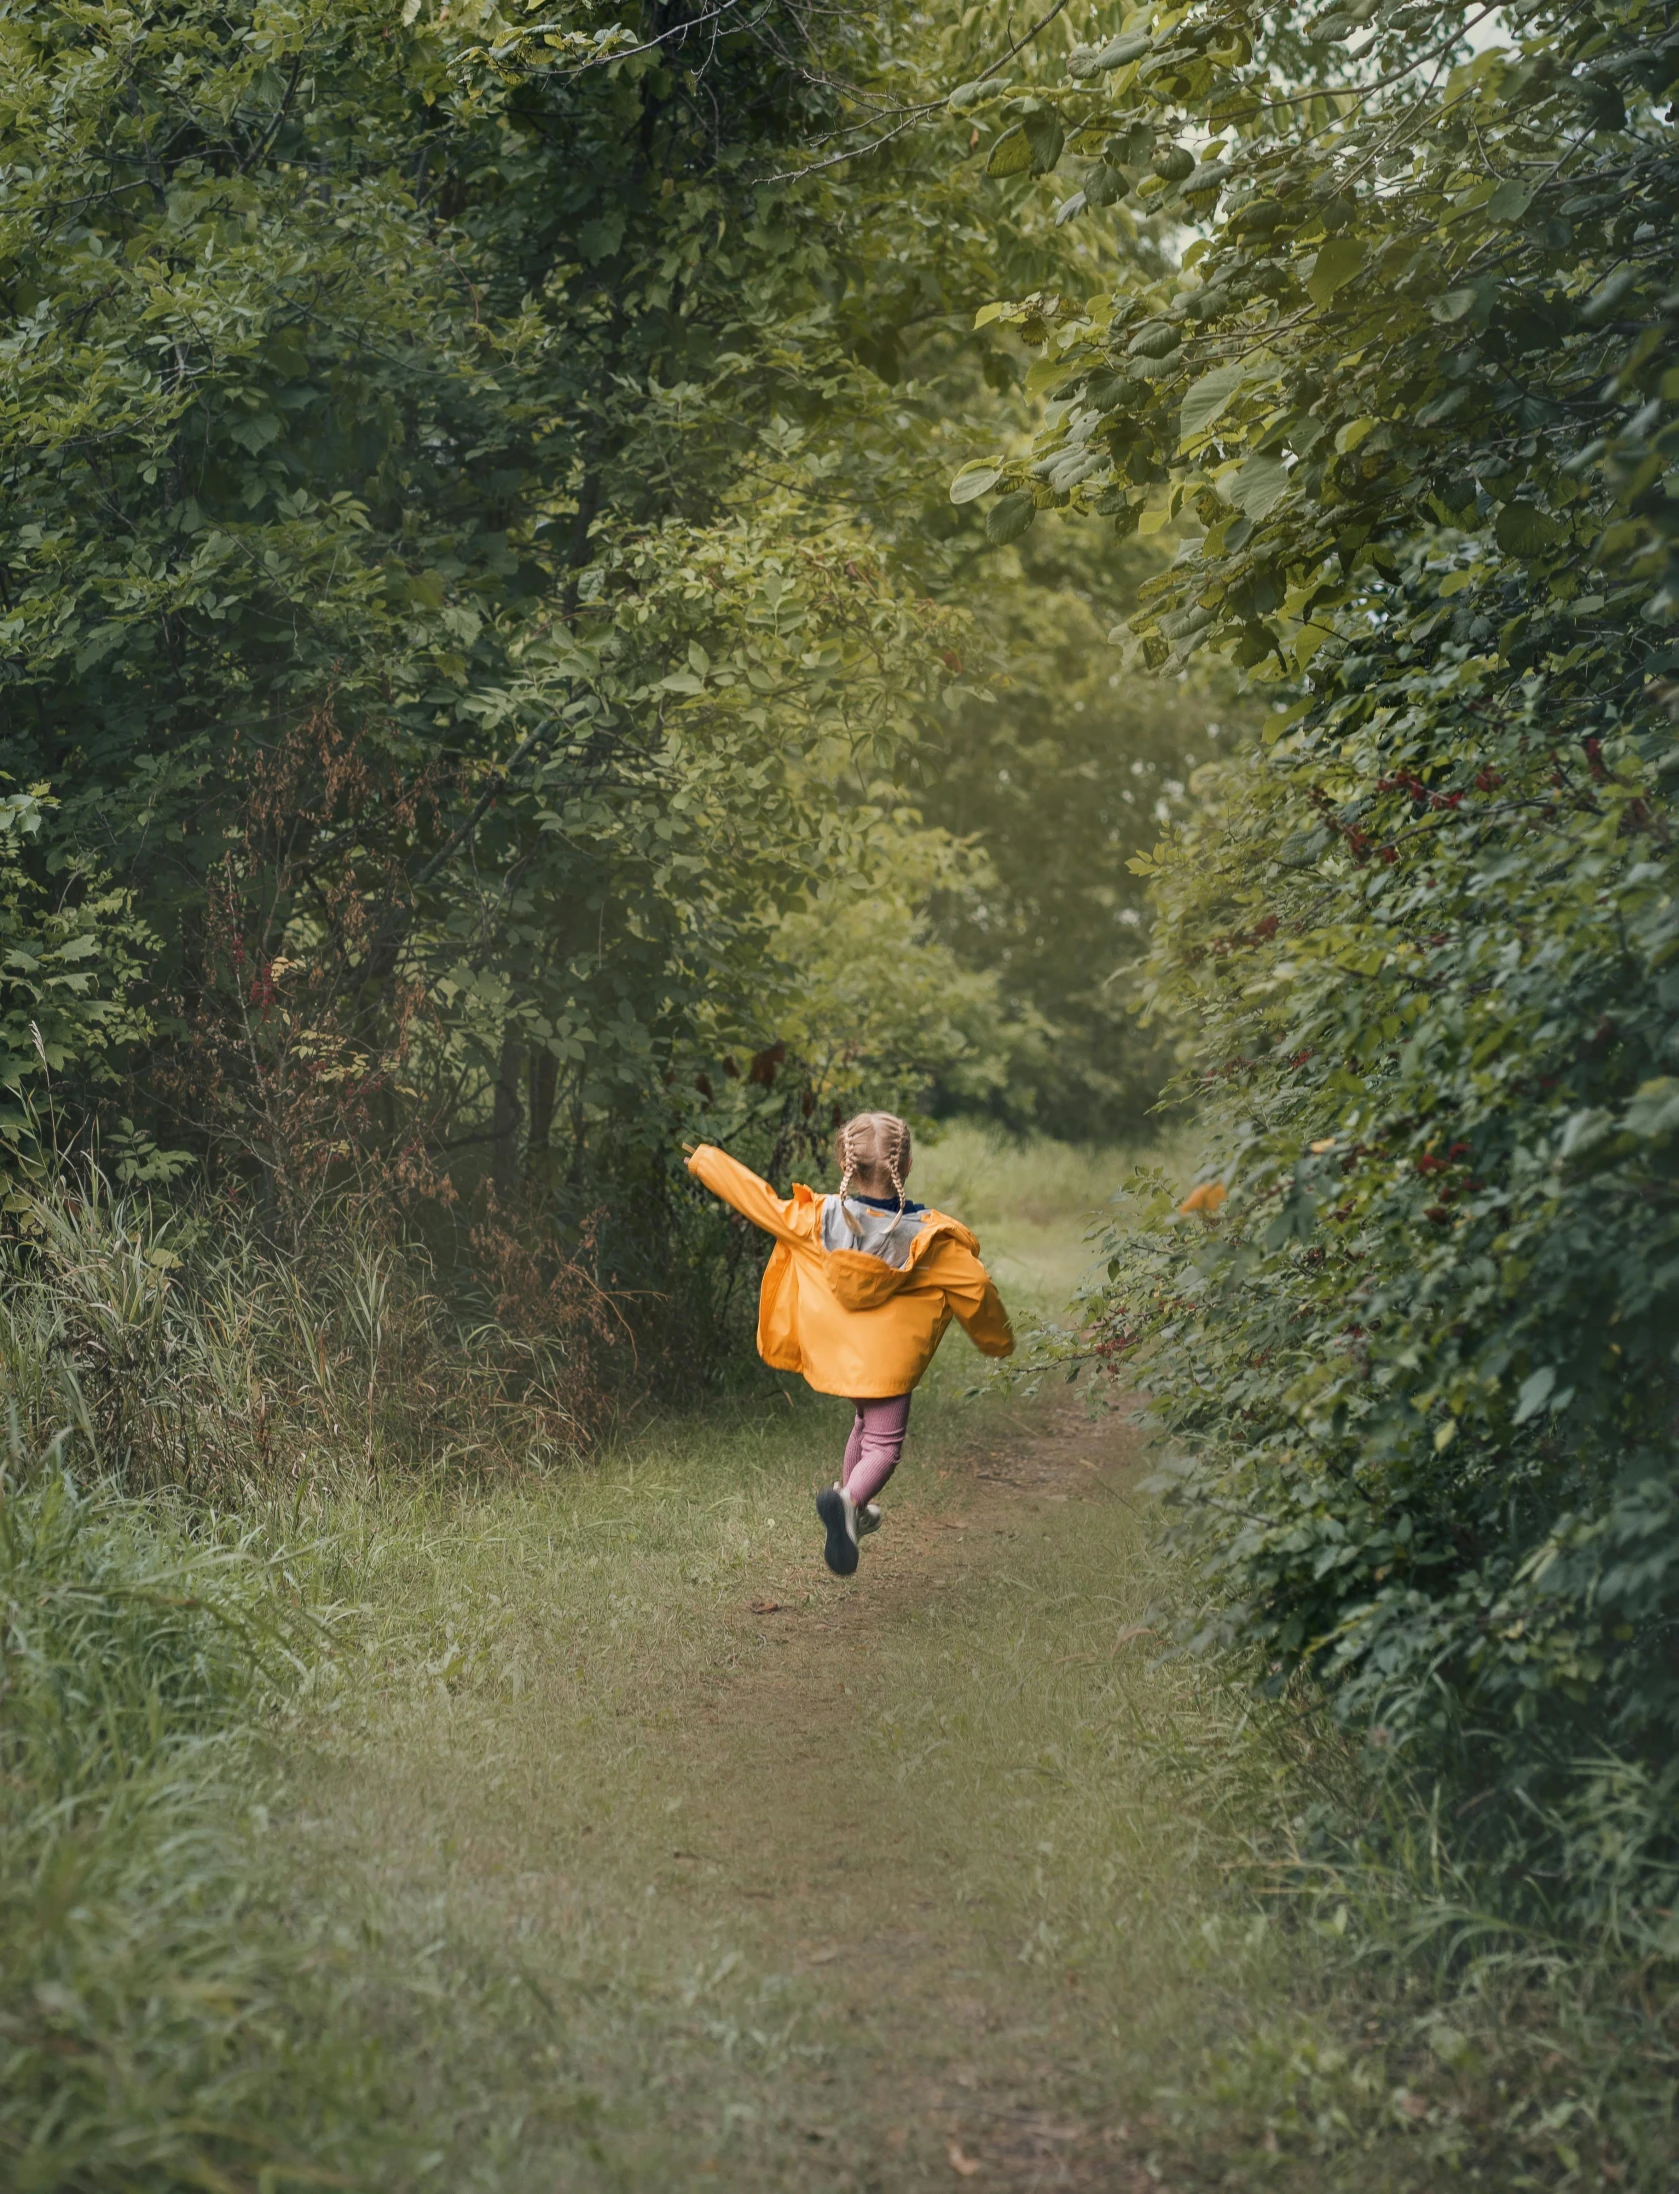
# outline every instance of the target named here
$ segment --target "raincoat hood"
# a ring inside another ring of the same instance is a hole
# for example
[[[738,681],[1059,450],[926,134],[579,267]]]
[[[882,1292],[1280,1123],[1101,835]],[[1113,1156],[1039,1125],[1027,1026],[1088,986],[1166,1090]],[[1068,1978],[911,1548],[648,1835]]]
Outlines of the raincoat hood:
[[[888,1302],[912,1279],[918,1265],[938,1240],[949,1238],[977,1257],[978,1240],[962,1223],[930,1208],[905,1225],[914,1229],[906,1261],[901,1267],[868,1250],[849,1247],[823,1248],[829,1284],[845,1309],[870,1310]],[[794,1199],[813,1194],[802,1184],[794,1184]],[[816,1200],[819,1207],[838,1201],[825,1196]],[[831,1231],[823,1226],[821,1236]]]

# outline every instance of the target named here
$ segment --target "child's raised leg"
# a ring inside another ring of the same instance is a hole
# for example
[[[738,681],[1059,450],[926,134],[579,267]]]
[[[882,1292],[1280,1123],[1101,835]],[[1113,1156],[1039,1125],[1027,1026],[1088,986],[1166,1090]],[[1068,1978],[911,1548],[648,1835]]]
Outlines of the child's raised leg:
[[[900,1459],[910,1411],[911,1395],[857,1401],[855,1421],[847,1444],[841,1483],[859,1511],[872,1502],[890,1478]]]
[[[837,1575],[851,1576],[858,1565],[858,1538],[877,1527],[881,1517],[872,1502],[898,1465],[908,1420],[911,1396],[907,1395],[855,1402],[855,1418],[844,1456],[841,1480],[816,1497],[816,1509],[828,1533],[824,1560]]]

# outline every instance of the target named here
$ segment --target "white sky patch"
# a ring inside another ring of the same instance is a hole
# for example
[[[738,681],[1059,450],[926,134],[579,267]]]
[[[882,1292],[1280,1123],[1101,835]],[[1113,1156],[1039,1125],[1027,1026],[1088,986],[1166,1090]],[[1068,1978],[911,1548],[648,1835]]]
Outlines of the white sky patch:
[[[1502,9],[1497,9],[1469,27],[1466,34],[1468,44],[1477,53],[1496,47],[1514,48],[1517,42]]]

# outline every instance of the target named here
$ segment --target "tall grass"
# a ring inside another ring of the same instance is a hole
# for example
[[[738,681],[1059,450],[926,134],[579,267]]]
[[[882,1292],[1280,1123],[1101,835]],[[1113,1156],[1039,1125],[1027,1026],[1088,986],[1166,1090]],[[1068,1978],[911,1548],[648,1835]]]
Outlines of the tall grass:
[[[131,1489],[171,1485],[219,1501],[265,1501],[313,1481],[348,1483],[386,1466],[425,1470],[550,1461],[589,1444],[613,1412],[607,1354],[628,1339],[613,1309],[575,1263],[540,1259],[494,1221],[475,1231],[470,1283],[450,1297],[422,1253],[346,1213],[294,1257],[264,1246],[225,1206],[160,1207],[114,1190],[95,1166],[13,1194],[0,1251],[0,1378],[28,1447],[61,1441]]]
[[[1438,1793],[1371,1775],[1357,1745],[1295,1695],[1258,1703],[1250,1730],[1270,1785],[1251,1784],[1228,1816],[1227,1873],[1290,1946],[1298,1984],[1264,2019],[1241,2019],[1207,2054],[1196,2081],[1165,2096],[1184,2156],[1203,2160],[1246,2129],[1253,2185],[1294,2186],[1293,2170],[1312,2157],[1336,2190],[1372,2184],[1363,2176],[1399,2142],[1439,2176],[1424,2183],[1555,2189],[1618,2187],[1665,2194],[1679,2169],[1679,2005],[1671,1956],[1608,1929],[1582,1929],[1559,1884],[1545,1897],[1522,1880],[1519,1852],[1502,1873],[1481,1854],[1469,1863]],[[1185,1788],[1188,1811],[1201,1805],[1193,1775]],[[1211,1772],[1227,1780],[1233,1763],[1221,1755]]]
[[[336,2129],[367,2113],[344,2105],[366,2082],[319,2029],[309,1979],[251,1895],[246,1813],[261,1787],[255,1735],[263,1709],[300,1674],[314,1632],[283,1562],[263,1556],[247,1531],[184,1526],[157,1500],[143,1506],[108,1484],[78,1487],[54,1456],[25,1471],[15,1455],[0,1482],[0,2181],[11,2194],[268,2187],[343,2184],[359,2138]]]
[[[446,1289],[421,1250],[347,1214],[290,1257],[267,1246],[223,1204],[152,1204],[88,1167],[10,1189],[0,1227],[0,1375],[10,1459],[0,1463],[0,2186],[9,2194],[269,2193],[289,2184],[362,2185],[388,2177],[407,2119],[385,2096],[378,2044],[360,2015],[355,1955],[266,1901],[284,1892],[259,1848],[270,1783],[265,1748],[277,1706],[315,1664],[319,1633],[275,1541],[327,1495],[353,1506],[386,1477],[441,1486],[542,1466],[585,1450],[613,1420],[629,1334],[582,1267],[491,1212],[472,1231],[460,1285]],[[322,1546],[306,1568],[344,1554]]]
[[[172,1485],[203,1499],[246,1505],[353,1487],[388,1469],[426,1476],[548,1466],[591,1449],[634,1406],[637,1356],[659,1355],[660,1336],[637,1332],[586,1271],[587,1248],[568,1256],[493,1211],[471,1230],[455,1269],[442,1276],[422,1247],[346,1208],[291,1253],[268,1244],[223,1201],[156,1202],[118,1190],[92,1165],[13,1189],[0,1230],[0,1378],[26,1446],[39,1451],[54,1441],[134,1491]],[[1042,1142],[1023,1148],[958,1122],[918,1155],[915,1188],[975,1225],[1004,1291],[1030,1316],[1060,1311],[1089,1265],[1088,1224],[1126,1172],[1126,1157]]]
[[[1355,2158],[1402,2131],[1449,2173],[1481,2174],[1491,2184],[1669,2186],[1679,2165],[1679,1883],[1653,1882],[1649,1850],[1673,1812],[1679,1769],[1656,1775],[1591,1755],[1575,1762],[1565,1810],[1494,1846],[1473,1836],[1473,1819],[1442,1815],[1439,1796],[1394,1774],[1298,1695],[1279,1702],[1257,1697],[1238,1743],[1227,1714],[1208,1718],[1206,1747],[1185,1746],[1187,1723],[1170,1721],[1144,1740],[1157,1779],[1181,1784],[1185,1819],[1221,1818],[1232,1878],[1244,1877],[1257,1909],[1294,1942],[1311,1989],[1210,2053],[1200,2083],[1172,2099],[1187,2169],[1244,2124],[1273,2140],[1247,2166],[1286,2175],[1304,2151],[1356,2174]],[[1133,1156],[1052,1144],[1012,1145],[987,1130],[957,1123],[917,1161],[916,1190],[973,1223],[995,1270],[1053,1316],[1093,1261],[1089,1215],[1113,1196]],[[1198,1154],[1192,1127],[1137,1155],[1188,1183]],[[1195,1582],[1163,1557],[1154,1620],[1169,1634]],[[1201,1671],[1226,1710],[1244,1691],[1244,1671],[1207,1661]],[[1560,1871],[1536,1872],[1534,1850],[1568,1855]]]

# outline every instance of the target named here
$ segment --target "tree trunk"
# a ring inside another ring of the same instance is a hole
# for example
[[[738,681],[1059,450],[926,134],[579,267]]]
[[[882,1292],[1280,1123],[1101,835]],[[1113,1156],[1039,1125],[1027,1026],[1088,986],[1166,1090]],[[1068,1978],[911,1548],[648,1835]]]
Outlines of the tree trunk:
[[[512,1196],[518,1176],[518,1130],[521,1116],[520,1077],[523,1049],[518,1025],[510,1021],[504,1027],[495,1091],[492,1125],[492,1177],[497,1196],[505,1201]]]
[[[551,1051],[541,1049],[532,1052],[529,1064],[529,1122],[526,1152],[526,1170],[528,1175],[535,1175],[546,1156],[556,1105],[557,1062]]]

